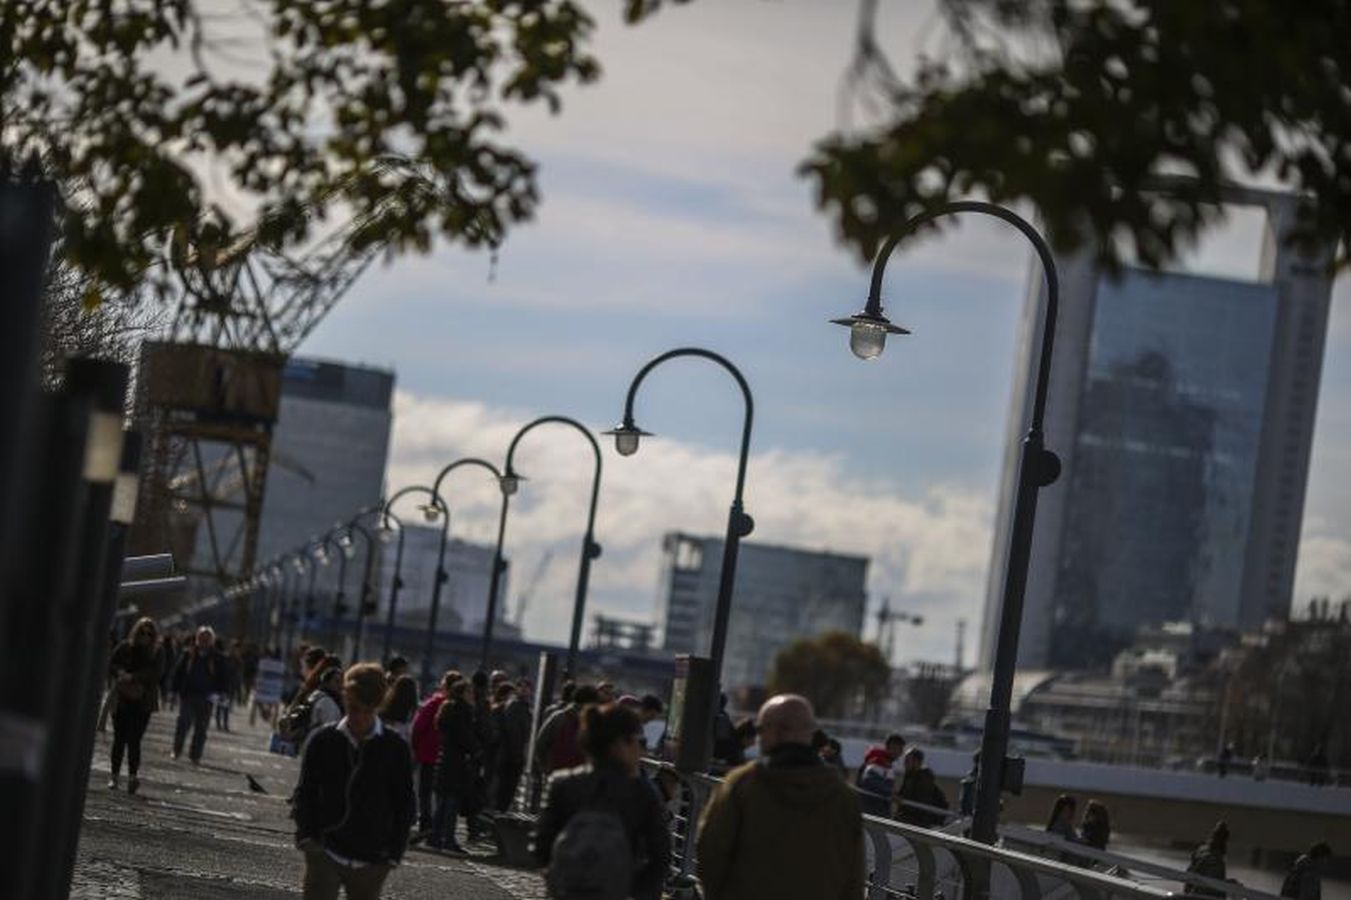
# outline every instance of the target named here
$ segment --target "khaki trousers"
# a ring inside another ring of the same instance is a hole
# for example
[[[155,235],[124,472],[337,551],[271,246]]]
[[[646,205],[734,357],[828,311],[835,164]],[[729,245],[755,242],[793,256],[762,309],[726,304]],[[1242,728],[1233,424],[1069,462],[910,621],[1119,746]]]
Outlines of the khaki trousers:
[[[323,852],[305,852],[306,863],[303,890],[304,900],[338,900],[340,887],[345,893],[347,900],[379,900],[383,884],[390,870],[390,866],[383,864],[372,864],[360,867],[349,867],[339,864]]]

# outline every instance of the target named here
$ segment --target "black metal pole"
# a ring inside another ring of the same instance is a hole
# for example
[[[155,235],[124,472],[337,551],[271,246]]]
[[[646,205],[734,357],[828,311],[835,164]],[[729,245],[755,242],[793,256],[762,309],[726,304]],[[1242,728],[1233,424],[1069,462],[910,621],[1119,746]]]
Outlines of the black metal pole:
[[[568,651],[563,676],[565,680],[574,678],[576,662],[584,619],[591,562],[601,555],[601,547],[594,539],[594,528],[602,471],[602,456],[599,446],[590,430],[574,419],[562,416],[546,416],[537,419],[520,429],[509,444],[504,471],[507,477],[518,476],[513,467],[514,455],[520,441],[528,432],[541,425],[552,423],[567,425],[580,432],[587,440],[593,452],[594,466],[585,533],[583,538],[574,601]]]
[[[52,871],[55,877],[48,895],[53,898],[65,898],[69,894],[89,780],[96,737],[95,727],[110,650],[110,634],[117,606],[121,569],[129,532],[134,516],[142,441],[139,433],[129,432],[124,435],[120,464],[113,492],[101,585],[89,635],[90,655],[82,687],[82,707],[75,717],[79,744],[69,780],[73,790],[72,803],[66,819],[73,825],[66,829],[64,850]]]
[[[649,361],[638,373],[630,385],[626,399],[623,423],[616,431],[626,430],[630,433],[639,433],[634,421],[634,404],[639,386],[652,370],[668,360],[681,357],[695,357],[709,360],[721,366],[733,376],[742,393],[745,407],[734,496],[729,512],[715,613],[714,627],[710,645],[710,657],[715,678],[715,700],[721,684],[721,672],[734,589],[740,539],[753,532],[754,520],[744,512],[743,497],[754,411],[753,397],[746,379],[737,367],[720,354],[701,348],[678,348],[666,352]],[[714,701],[712,708],[715,715],[720,706]]]
[[[98,634],[108,560],[109,516],[122,453],[122,419],[129,374],[129,367],[112,361],[78,358],[67,361],[66,392],[90,400],[90,421],[81,474],[88,487],[79,518],[74,580],[51,600],[65,626],[57,633],[50,649],[62,644],[65,665],[53,674],[58,695],[63,700],[48,718],[46,749],[43,762],[46,777],[40,812],[35,823],[42,838],[36,859],[39,869],[33,897],[56,899],[61,881],[68,878],[64,858],[68,847],[72,849],[80,822],[72,816],[81,803],[77,794],[87,782],[88,769],[80,769],[86,727],[92,729],[96,715],[85,715],[90,708],[96,710],[100,673],[94,670],[95,659],[106,658],[106,628]],[[112,571],[120,577],[120,560]]]
[[[337,545],[338,561],[338,582],[333,607],[333,620],[330,625],[330,653],[336,653],[339,636],[339,625],[344,607],[345,591],[345,582],[347,567],[347,559],[346,548]]]
[[[363,569],[362,581],[358,604],[355,612],[353,658],[353,663],[360,660],[365,618],[372,588],[371,583],[377,542],[368,530],[354,520],[348,526],[349,532],[354,531],[362,535],[366,542],[366,557]]]
[[[382,651],[382,662],[386,662],[391,658],[392,634],[395,624],[399,593],[403,585],[401,575],[405,543],[404,525],[401,519],[389,511],[387,504],[384,514],[386,519],[393,519],[398,526],[394,569],[391,581],[385,632]]]
[[[489,587],[484,625],[483,629],[480,667],[486,671],[490,665],[495,623],[499,602],[499,593],[500,577],[506,566],[503,556],[503,547],[509,503],[509,496],[503,491],[501,500],[497,536]]]
[[[1030,427],[1022,445],[1002,595],[1003,599],[992,676],[990,703],[986,712],[971,834],[973,839],[992,844],[997,841],[1000,800],[1007,758],[1011,719],[1011,701],[1039,488],[1055,483],[1060,471],[1059,459],[1043,445],[1043,425],[1059,299],[1058,273],[1050,247],[1031,224],[1008,209],[981,201],[956,201],[914,216],[881,247],[875,261],[865,316],[882,320],[881,289],[886,263],[899,242],[922,225],[938,217],[954,213],[973,212],[992,216],[1013,225],[1031,242],[1041,262],[1046,284],[1046,297],[1041,344]]]

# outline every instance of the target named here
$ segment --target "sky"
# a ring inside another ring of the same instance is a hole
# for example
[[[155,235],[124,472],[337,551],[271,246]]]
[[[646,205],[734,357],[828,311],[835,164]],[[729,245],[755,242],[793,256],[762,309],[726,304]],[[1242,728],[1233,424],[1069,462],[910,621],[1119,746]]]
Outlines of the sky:
[[[752,540],[869,555],[870,611],[883,601],[926,619],[899,638],[897,660],[953,660],[957,620],[969,622],[966,662],[972,662],[983,602],[1017,332],[1030,256],[1020,236],[998,223],[968,221],[893,258],[886,287],[888,313],[914,331],[867,364],[849,354],[846,330],[826,323],[862,307],[869,272],[835,237],[796,169],[816,139],[859,118],[840,91],[855,25],[853,3],[779,2],[699,3],[667,10],[637,29],[620,23],[616,4],[596,4],[596,51],[606,71],[598,85],[567,91],[560,116],[531,110],[513,119],[509,136],[538,162],[543,203],[536,220],[512,233],[496,259],[444,247],[369,270],[301,348],[301,354],[390,367],[398,373],[388,489],[429,481],[443,464],[468,453],[500,460],[515,429],[539,415],[568,415],[600,430],[618,421],[627,384],[645,360],[674,346],[704,346],[730,357],[750,381],[756,405],[745,507],[758,523]],[[593,568],[590,610],[657,622],[661,535],[671,529],[721,536],[731,498],[743,406],[731,378],[706,362],[682,360],[655,371],[637,399],[637,421],[654,434],[634,457],[620,458],[606,441],[597,535],[606,552]],[[506,547],[518,588],[549,549],[554,555],[530,601],[524,628],[530,638],[565,641],[593,462],[582,437],[565,429],[540,428],[521,443],[516,466],[529,479],[513,502]],[[1351,316],[1341,286],[1334,301],[1295,596],[1351,592],[1351,483],[1338,475],[1351,469]],[[882,22],[882,41],[901,71],[943,40],[927,3],[892,3]],[[496,524],[494,489],[471,473],[452,485],[455,533],[488,543]],[[1214,272],[1241,268],[1252,259],[1252,234],[1239,222],[1208,239],[1191,263]]]

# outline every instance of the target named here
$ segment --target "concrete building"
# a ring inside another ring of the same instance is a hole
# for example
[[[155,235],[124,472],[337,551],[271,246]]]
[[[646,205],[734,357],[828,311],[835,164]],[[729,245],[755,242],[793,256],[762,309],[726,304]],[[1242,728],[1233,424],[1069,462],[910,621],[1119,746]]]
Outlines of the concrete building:
[[[1040,493],[1018,664],[1028,668],[1105,668],[1141,626],[1182,620],[1251,631],[1269,617],[1284,617],[1290,605],[1330,298],[1329,253],[1310,255],[1284,242],[1297,210],[1294,196],[1234,188],[1224,202],[1263,210],[1267,226],[1257,282],[1126,268],[1116,280],[1097,270],[1086,254],[1058,260],[1062,291],[1046,417],[1046,444],[1064,463],[1060,481]],[[981,667],[990,668],[1000,607],[1019,449],[1030,412],[1044,300],[1043,275],[1034,265],[1020,341],[981,642]]]
[[[861,637],[864,623],[868,558],[749,543],[741,544],[723,668],[723,688],[728,692],[767,683],[776,654],[797,639],[837,630]],[[665,536],[662,610],[663,646],[668,652],[707,655],[711,638],[723,548],[723,540],[670,532]]]
[[[447,544],[445,566],[448,578],[443,588],[438,617],[438,631],[481,633],[485,621],[493,555],[493,547],[470,543],[451,537]],[[414,628],[426,628],[435,581],[441,528],[409,523],[405,525],[403,559],[401,571],[402,584],[396,616],[396,625]],[[384,542],[378,578],[380,611],[379,621],[384,623],[395,569],[396,541]],[[506,603],[509,569],[500,577],[497,624],[493,633],[504,638],[519,636],[519,630],[506,623]]]
[[[293,549],[309,537],[326,532],[337,520],[346,520],[358,509],[379,503],[383,493],[392,419],[391,401],[395,380],[393,372],[320,360],[292,358],[284,368],[278,421],[273,433],[272,455],[261,518],[257,559],[265,561]],[[348,574],[349,593],[354,592],[366,548],[359,538],[353,563],[359,570]]]

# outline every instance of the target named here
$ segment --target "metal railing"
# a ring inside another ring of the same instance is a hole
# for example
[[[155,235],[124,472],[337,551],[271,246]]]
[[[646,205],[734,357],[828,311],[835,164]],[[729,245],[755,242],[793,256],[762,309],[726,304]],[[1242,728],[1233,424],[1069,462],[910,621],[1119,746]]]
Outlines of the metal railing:
[[[1086,900],[1107,900],[1111,898],[1162,898],[1172,896],[1168,891],[1063,862],[978,843],[957,835],[870,816],[863,817],[868,853],[866,883],[868,900],[904,897],[916,900],[965,900],[982,897],[1016,897],[1026,900],[1073,895]],[[673,797],[671,826],[673,839],[672,886],[675,897],[696,883],[698,825],[704,807],[721,780],[710,775],[678,773],[671,765],[645,759],[643,768]]]

